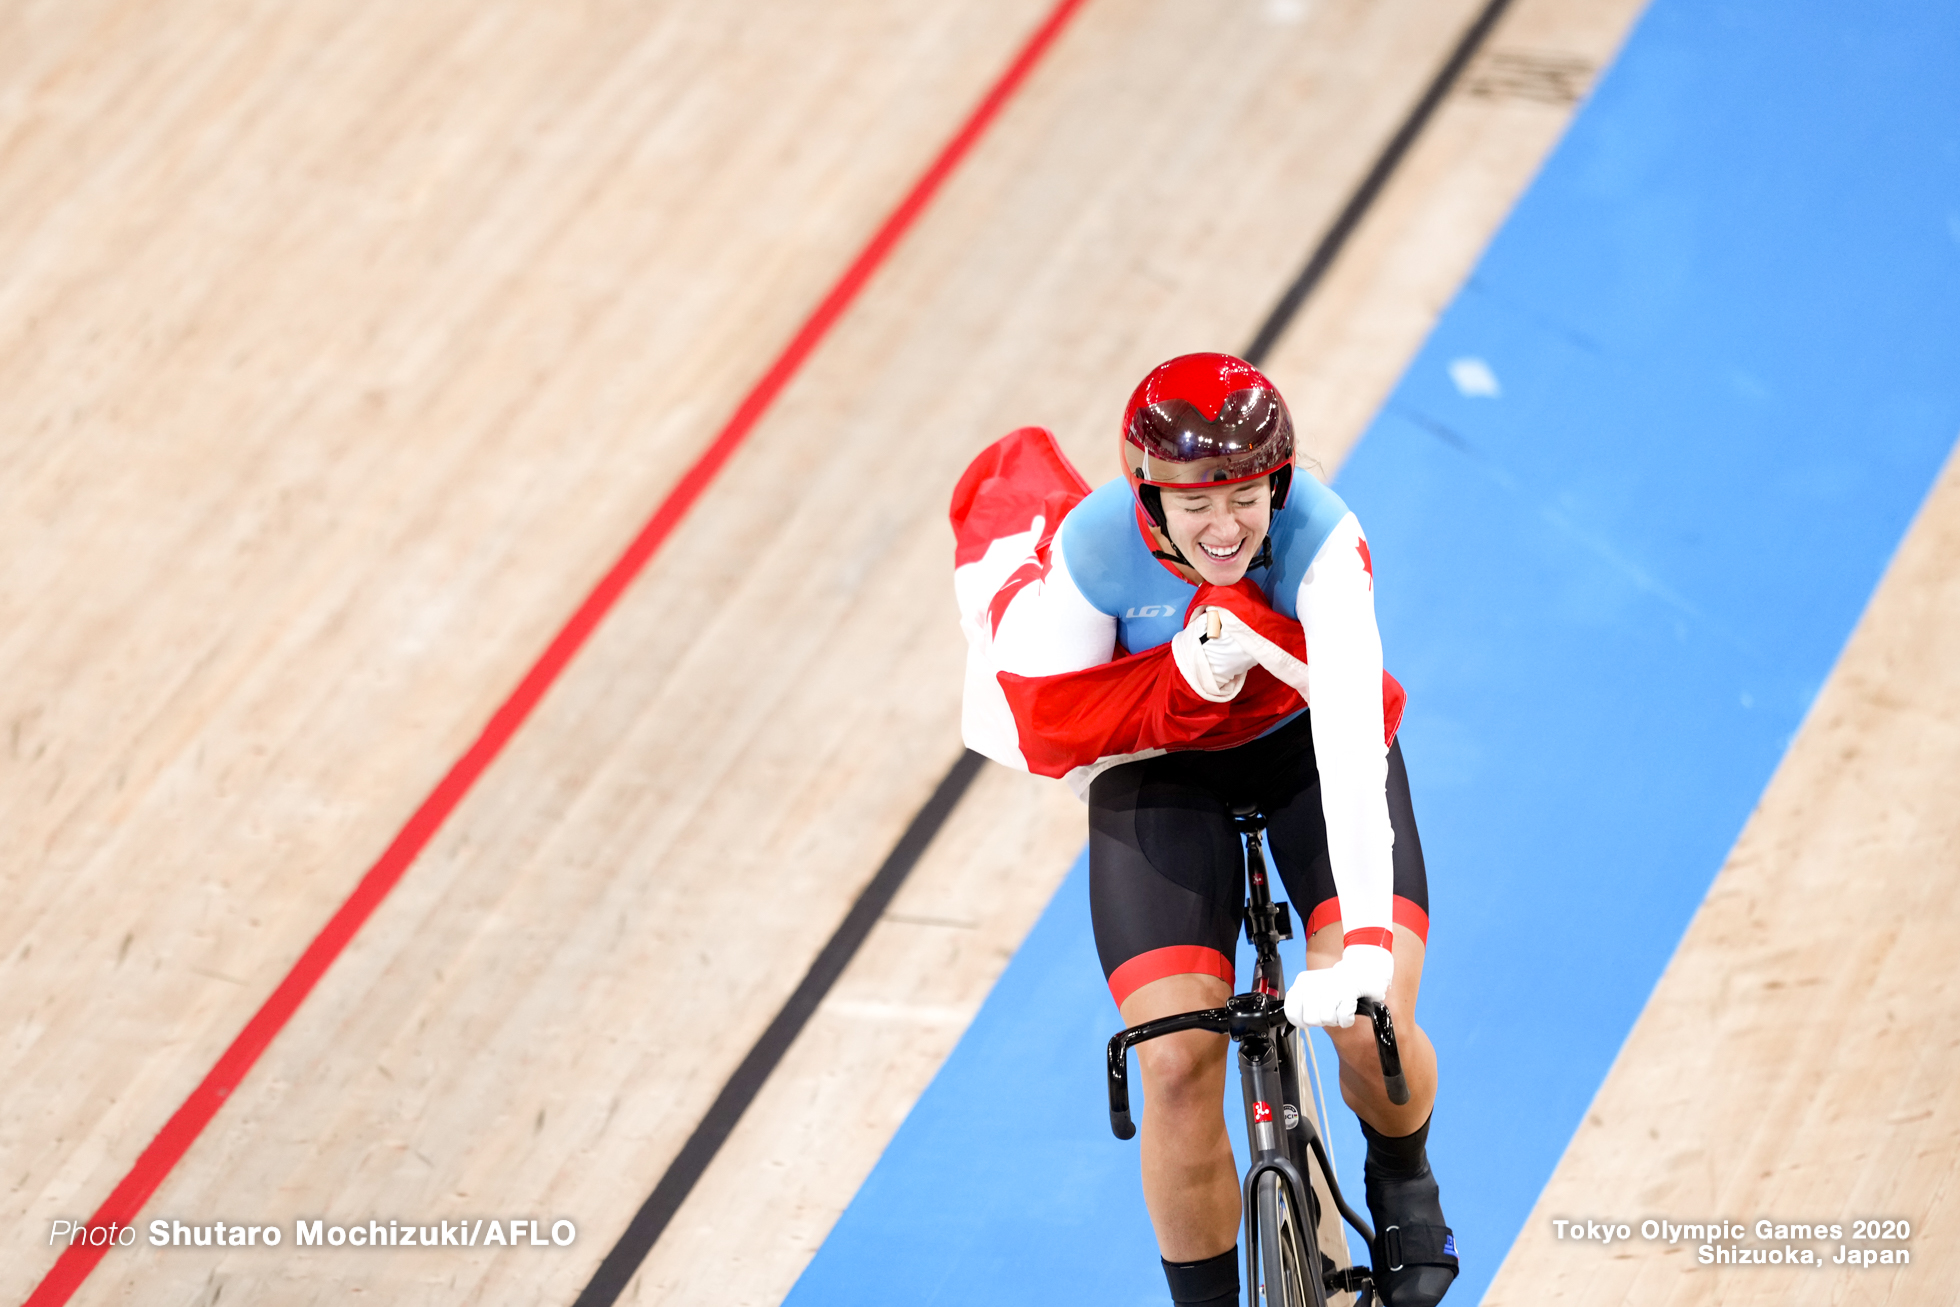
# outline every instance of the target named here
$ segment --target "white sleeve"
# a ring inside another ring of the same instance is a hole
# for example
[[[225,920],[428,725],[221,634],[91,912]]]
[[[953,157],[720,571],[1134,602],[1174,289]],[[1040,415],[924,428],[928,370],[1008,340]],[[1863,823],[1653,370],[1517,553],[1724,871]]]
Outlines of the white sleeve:
[[[1374,612],[1372,566],[1358,521],[1351,513],[1344,516],[1320,548],[1298,589],[1297,611],[1305,634],[1312,736],[1319,770],[1331,868],[1339,896],[1344,933],[1368,927],[1393,928],[1392,830],[1387,812],[1381,641]]]

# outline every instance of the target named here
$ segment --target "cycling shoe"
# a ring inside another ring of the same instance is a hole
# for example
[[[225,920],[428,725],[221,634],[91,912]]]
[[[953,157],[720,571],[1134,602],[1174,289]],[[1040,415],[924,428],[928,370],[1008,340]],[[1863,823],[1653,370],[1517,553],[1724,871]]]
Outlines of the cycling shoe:
[[[1372,1277],[1385,1307],[1432,1307],[1442,1299],[1460,1269],[1453,1234],[1443,1221],[1438,1186],[1425,1156],[1416,1175],[1392,1180],[1379,1173],[1372,1158],[1364,1169],[1366,1201],[1376,1229]]]

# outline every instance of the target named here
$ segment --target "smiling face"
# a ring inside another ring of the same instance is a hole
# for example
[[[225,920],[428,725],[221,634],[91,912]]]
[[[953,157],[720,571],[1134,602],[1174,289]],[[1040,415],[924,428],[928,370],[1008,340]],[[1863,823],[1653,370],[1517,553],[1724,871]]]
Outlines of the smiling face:
[[[1253,481],[1208,489],[1163,488],[1162,499],[1169,537],[1205,581],[1217,586],[1229,586],[1242,579],[1271,527],[1271,481],[1263,477]]]

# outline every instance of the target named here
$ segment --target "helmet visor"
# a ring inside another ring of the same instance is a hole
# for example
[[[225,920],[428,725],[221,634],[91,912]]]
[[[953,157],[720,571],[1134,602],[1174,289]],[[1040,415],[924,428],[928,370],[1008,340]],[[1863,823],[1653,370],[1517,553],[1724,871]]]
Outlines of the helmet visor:
[[[1177,397],[1140,407],[1134,412],[1127,435],[1133,469],[1143,482],[1162,485],[1223,483],[1247,479],[1270,471],[1289,461],[1292,453],[1291,424],[1283,403],[1272,390],[1250,387],[1225,396],[1216,419],[1208,419],[1196,405]]]

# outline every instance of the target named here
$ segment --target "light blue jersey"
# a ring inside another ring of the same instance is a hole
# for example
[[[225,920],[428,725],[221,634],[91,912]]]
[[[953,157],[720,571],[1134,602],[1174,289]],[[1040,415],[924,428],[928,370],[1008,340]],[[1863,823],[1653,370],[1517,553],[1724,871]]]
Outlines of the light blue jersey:
[[[1076,505],[1063,522],[1060,538],[1069,573],[1084,597],[1098,610],[1117,619],[1121,645],[1134,654],[1165,644],[1185,625],[1185,614],[1197,590],[1155,557],[1138,523],[1134,496],[1127,482],[1120,478],[1105,483]],[[1296,471],[1284,506],[1271,524],[1272,565],[1247,572],[1276,612],[1296,621],[1300,583],[1327,538],[1349,510],[1339,496],[1311,476]]]

